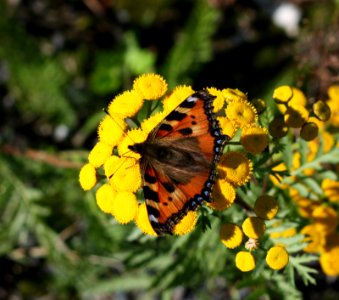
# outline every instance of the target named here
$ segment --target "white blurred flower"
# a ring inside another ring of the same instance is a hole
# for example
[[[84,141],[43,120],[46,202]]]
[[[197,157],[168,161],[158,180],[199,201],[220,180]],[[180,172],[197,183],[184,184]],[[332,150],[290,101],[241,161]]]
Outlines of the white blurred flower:
[[[301,11],[299,7],[291,3],[286,2],[281,4],[274,10],[272,17],[273,23],[277,26],[283,28],[288,36],[293,37],[297,35],[298,35],[299,29],[299,24],[301,17]]]

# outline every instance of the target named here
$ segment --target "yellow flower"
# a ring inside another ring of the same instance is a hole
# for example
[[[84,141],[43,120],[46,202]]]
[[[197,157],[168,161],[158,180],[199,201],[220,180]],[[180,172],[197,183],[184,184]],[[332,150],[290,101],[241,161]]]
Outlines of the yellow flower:
[[[150,223],[148,216],[148,214],[146,204],[144,201],[143,203],[139,204],[138,210],[135,218],[135,222],[139,229],[145,234],[153,236],[157,236],[157,235]]]
[[[272,269],[277,270],[279,270],[283,268],[288,264],[289,260],[289,255],[284,246],[274,246],[268,250],[266,257],[266,262],[268,266]]]
[[[300,132],[300,137],[306,141],[310,141],[314,139],[318,136],[319,129],[316,123],[312,122],[307,122],[303,124],[303,125]]]
[[[329,120],[331,116],[331,110],[327,103],[323,101],[319,100],[313,104],[313,111],[316,117],[320,120],[324,122]]]
[[[166,93],[167,89],[167,84],[163,77],[157,74],[153,74],[152,73],[148,74],[144,74],[135,79],[133,85],[133,89],[138,92],[139,96],[140,94],[143,99],[151,100],[155,100],[161,97]]]
[[[116,173],[117,170],[122,167],[123,162],[125,158],[121,158],[117,156],[113,155],[106,160],[104,164],[104,169],[105,175],[108,179],[109,178]]]
[[[235,189],[232,184],[223,179],[219,179],[215,185],[213,190],[212,193],[212,197],[213,201],[209,203],[207,203],[208,206],[216,210],[221,211],[225,209],[230,207],[233,203],[235,199],[236,195],[236,193]]]
[[[327,92],[330,99],[334,100],[338,100],[339,98],[339,86],[338,84],[334,84],[329,87]]]
[[[253,105],[247,101],[245,100],[241,100],[237,101],[230,101],[225,110],[226,117],[233,121],[237,126],[242,127],[249,125],[256,122],[258,117],[257,118],[257,113]]]
[[[329,276],[339,276],[339,262],[338,264],[339,258],[339,245],[335,247],[334,247],[328,251],[321,254],[320,259],[320,264],[325,274]]]
[[[225,103],[225,99],[223,94],[222,91],[214,87],[209,87],[211,88],[207,88],[207,90],[211,95],[216,97],[213,101],[213,105],[214,109],[213,110],[215,113],[221,110],[223,107]]]
[[[233,89],[227,88],[221,91],[226,102],[239,101],[247,100],[247,98],[246,94],[241,91],[237,89]]]
[[[266,107],[266,103],[265,100],[257,98],[256,98],[251,101],[252,104],[255,108],[258,114],[261,114],[264,110],[265,112]]]
[[[124,131],[126,128],[126,124],[122,118],[116,117],[113,120],[113,116],[108,115],[104,117],[98,128],[98,133],[99,141],[112,146],[116,146],[123,136],[125,134]]]
[[[111,155],[113,150],[113,147],[102,142],[98,142],[93,148],[89,154],[88,159],[89,161],[93,166],[97,168],[101,166]]]
[[[244,221],[242,225],[242,229],[245,235],[250,238],[257,239],[265,232],[266,228],[266,226],[264,220],[260,218],[256,217],[247,217]]]
[[[298,207],[298,211],[299,215],[305,218],[309,218],[312,217],[312,214],[315,208],[319,206],[319,204],[317,201],[313,201],[307,198],[301,197],[300,197],[296,199],[291,199],[295,201]]]
[[[283,162],[279,164],[272,168],[272,173],[274,173],[274,175],[269,175],[270,180],[271,180],[274,185],[278,186],[283,189],[288,187],[289,186],[285,184],[281,184],[281,182],[283,179],[282,175],[281,175],[275,172],[282,172],[287,171],[287,168],[285,163]]]
[[[95,186],[97,181],[96,172],[94,166],[88,163],[89,164],[85,164],[81,169],[79,175],[79,181],[82,188],[86,191],[91,189]]]
[[[251,125],[253,126],[247,126],[243,128],[240,140],[241,143],[245,149],[247,151],[253,154],[258,154],[262,152],[268,145],[268,133],[266,128],[255,126]]]
[[[119,223],[124,224],[128,223],[134,219],[137,213],[138,209],[138,203],[136,197],[133,193],[124,191],[122,192],[117,192],[115,196],[114,200],[112,203],[111,212],[112,214]]]
[[[141,108],[143,104],[143,100],[141,96],[135,91],[131,90],[133,91],[126,91],[121,94],[117,95],[110,103],[108,106],[108,110],[107,110],[109,114],[112,118],[116,118],[118,116],[121,118],[130,117],[134,116],[140,109]]]
[[[223,134],[228,136],[232,139],[234,136],[237,130],[235,123],[227,118],[228,117],[217,117],[217,119],[222,130]]]
[[[221,158],[218,166],[218,170],[220,178],[224,178],[228,181],[237,186],[245,184],[250,178],[252,171],[252,162],[243,154],[239,152],[228,152],[223,154]]]
[[[329,233],[333,232],[336,228],[338,223],[338,216],[336,210],[328,206],[322,205],[320,205],[313,210],[312,215],[313,220],[314,218],[314,223],[318,229],[319,231],[323,231],[324,232]]]
[[[197,220],[197,212],[193,211],[189,211],[183,218],[179,223],[174,226],[173,233],[177,235],[184,235],[190,233],[195,227]]]
[[[269,195],[263,195],[259,197],[258,197],[255,203],[254,210],[257,216],[263,219],[269,220],[273,218],[274,218],[277,213],[279,208],[277,200],[273,197]]]
[[[136,192],[141,186],[142,181],[141,177],[140,166],[138,162],[133,158],[129,158],[121,158],[120,163],[117,167],[115,171],[110,178],[110,182],[117,191],[121,191]]]
[[[287,135],[288,131],[288,127],[285,122],[283,116],[279,116],[275,118],[274,118],[270,124],[269,125],[269,132],[272,137],[280,139],[281,138]]]
[[[157,113],[144,120],[143,121],[141,124],[141,128],[144,133],[144,134],[148,134],[163,120],[166,116],[167,115],[163,112],[158,112],[160,113]]]
[[[323,190],[326,197],[332,202],[339,202],[339,181],[337,181],[326,178],[326,179],[323,180],[321,186]]]
[[[283,86],[281,86],[275,89],[273,95],[274,100],[278,103],[286,103],[292,99],[293,95],[293,91],[292,87],[285,85]]]
[[[284,115],[284,120],[287,126],[293,128],[300,128],[307,120],[309,116],[309,113],[305,107],[301,105],[293,104],[289,104],[289,105]]]
[[[164,99],[163,102],[164,111],[168,113],[170,112],[178,106],[183,101],[194,93],[194,91],[191,86],[181,85],[183,86],[178,86],[173,90],[172,94]]]
[[[141,157],[139,153],[134,152],[127,147],[131,146],[137,143],[142,143],[146,141],[147,137],[147,136],[142,130],[138,128],[139,129],[134,129],[127,131],[126,135],[123,139],[119,144],[118,147],[118,151],[119,155],[123,157],[125,156],[131,158],[140,159],[140,156]]]
[[[314,224],[311,224],[306,226],[301,229],[300,233],[305,235],[307,237],[303,240],[309,244],[304,248],[304,252],[315,253],[322,252],[324,248],[325,244],[325,232],[321,232],[318,227]]]
[[[284,114],[285,113],[288,106],[299,105],[303,106],[304,108],[307,103],[307,100],[304,94],[300,89],[293,87],[291,87],[292,91],[293,94],[291,99],[288,101],[287,105],[285,104],[279,104],[277,105],[280,112]]]
[[[327,103],[329,105],[331,112],[331,117],[329,121],[329,123],[333,125],[335,127],[339,127],[339,102],[338,98],[334,99],[335,98],[331,98]]]
[[[106,213],[111,213],[113,205],[114,200],[116,195],[116,191],[114,190],[110,184],[103,184],[96,192],[96,200],[97,204],[102,211]]]
[[[236,247],[240,246],[241,242],[242,242],[243,234],[241,228],[237,225],[230,223],[226,223],[221,226],[220,233],[220,237],[221,241],[227,248],[232,249],[236,248]]]
[[[255,260],[253,254],[249,252],[243,251],[241,251],[236,254],[235,261],[236,266],[240,271],[245,272],[252,271],[255,267]]]

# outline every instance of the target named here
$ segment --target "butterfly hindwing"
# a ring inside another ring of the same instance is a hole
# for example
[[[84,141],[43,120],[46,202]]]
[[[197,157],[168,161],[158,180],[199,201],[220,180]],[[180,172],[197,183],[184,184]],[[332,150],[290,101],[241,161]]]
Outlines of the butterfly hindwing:
[[[217,121],[214,116],[212,102],[214,98],[206,90],[195,93],[182,102],[178,107],[168,114],[165,118],[149,135],[145,143],[133,145],[130,149],[141,154],[141,164],[143,172],[144,186],[144,194],[150,221],[154,229],[158,234],[167,233],[172,233],[174,225],[178,223],[188,211],[197,209],[204,200],[209,201],[216,174],[215,165],[218,161],[222,152],[224,144],[228,137],[221,134],[221,130]]]

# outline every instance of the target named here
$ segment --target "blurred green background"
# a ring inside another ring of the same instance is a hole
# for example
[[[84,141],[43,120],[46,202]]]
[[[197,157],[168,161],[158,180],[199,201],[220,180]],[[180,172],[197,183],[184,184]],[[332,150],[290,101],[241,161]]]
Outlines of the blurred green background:
[[[339,4],[337,0],[312,1],[308,0],[275,1],[261,0],[236,1],[232,0],[85,0],[81,1],[37,0],[0,0],[0,230],[0,299],[227,299],[242,291],[242,296],[249,296],[249,287],[258,284],[247,277],[247,284],[239,285],[245,277],[239,272],[227,272],[227,258],[222,247],[215,249],[218,233],[202,236],[194,234],[182,238],[150,239],[141,235],[133,225],[116,225],[113,219],[98,210],[93,193],[85,193],[78,185],[78,170],[87,159],[88,151],[96,142],[96,130],[99,121],[104,115],[102,110],[116,94],[131,87],[134,77],[146,72],[156,72],[165,77],[171,88],[179,84],[192,84],[195,89],[212,86],[219,88],[238,88],[252,97],[270,98],[275,87],[280,84],[292,84],[302,89],[311,98],[326,98],[326,90],[330,84],[339,82]],[[318,277],[318,287],[305,288],[298,282],[305,299],[314,299],[326,291],[332,291],[338,282],[327,283],[323,277]],[[266,286],[263,294],[274,295],[274,289]],[[287,296],[277,294],[277,299]]]

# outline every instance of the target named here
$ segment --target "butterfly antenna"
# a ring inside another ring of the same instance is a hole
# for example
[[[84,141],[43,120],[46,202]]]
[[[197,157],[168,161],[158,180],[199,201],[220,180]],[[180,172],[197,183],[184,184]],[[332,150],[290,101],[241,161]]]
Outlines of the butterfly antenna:
[[[133,143],[137,143],[125,132],[125,129],[113,118],[108,111],[107,108],[103,108],[103,110],[112,120],[122,131],[124,136],[128,137]]]
[[[133,151],[129,150],[128,151],[124,153],[119,157],[123,158],[124,158],[124,159],[116,169],[108,178],[111,179],[115,174],[122,166],[125,163],[126,159],[130,158],[134,158],[136,161],[135,157],[130,156],[126,156],[124,155],[128,153]],[[128,169],[134,166],[137,163],[133,164],[132,165],[127,167],[126,169]]]

